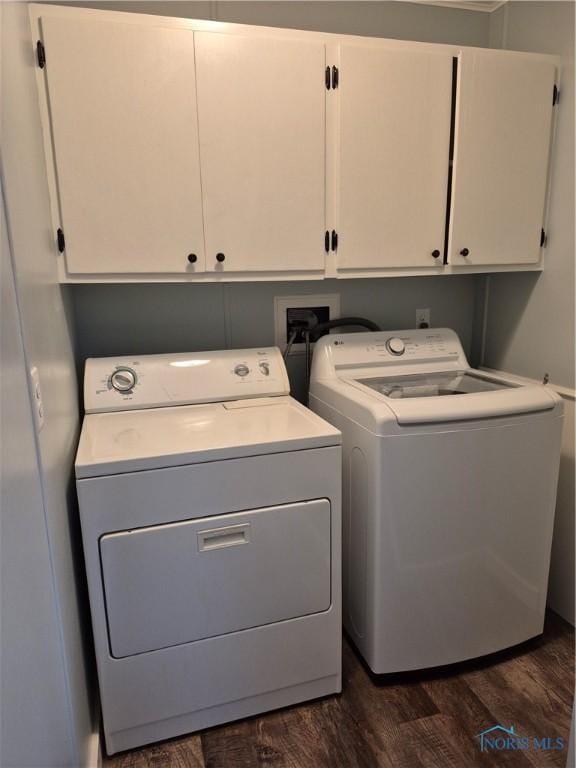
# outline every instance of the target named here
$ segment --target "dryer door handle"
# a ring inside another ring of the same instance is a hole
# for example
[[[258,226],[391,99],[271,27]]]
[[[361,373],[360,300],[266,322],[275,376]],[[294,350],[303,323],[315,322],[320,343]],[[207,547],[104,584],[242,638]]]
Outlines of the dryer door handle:
[[[200,531],[197,532],[198,551],[203,552],[250,543],[250,523],[244,524],[234,525]]]

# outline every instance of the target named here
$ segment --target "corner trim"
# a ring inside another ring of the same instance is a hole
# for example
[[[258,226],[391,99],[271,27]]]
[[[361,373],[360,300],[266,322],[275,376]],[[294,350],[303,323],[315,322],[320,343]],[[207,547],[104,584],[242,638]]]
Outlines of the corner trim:
[[[99,707],[98,706],[96,725],[97,723],[97,728],[91,735],[89,738],[87,748],[87,754],[85,768],[102,768],[103,763],[102,746],[99,727],[100,715]]]

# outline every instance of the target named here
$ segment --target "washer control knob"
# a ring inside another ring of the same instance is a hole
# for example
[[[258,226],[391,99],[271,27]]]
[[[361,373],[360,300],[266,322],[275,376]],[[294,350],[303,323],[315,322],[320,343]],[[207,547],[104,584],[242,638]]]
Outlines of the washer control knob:
[[[120,392],[127,392],[132,390],[136,383],[136,375],[134,371],[128,368],[118,368],[111,374],[111,384],[114,389]]]
[[[259,362],[259,368],[261,373],[266,376],[269,376],[270,372],[270,366],[268,362]]]
[[[386,347],[391,354],[396,355],[400,355],[404,354],[405,350],[405,345],[401,338],[395,337],[391,337],[386,342]]]
[[[247,365],[243,364],[239,364],[235,366],[234,371],[235,374],[241,377],[244,377],[248,375],[249,371],[249,369]]]

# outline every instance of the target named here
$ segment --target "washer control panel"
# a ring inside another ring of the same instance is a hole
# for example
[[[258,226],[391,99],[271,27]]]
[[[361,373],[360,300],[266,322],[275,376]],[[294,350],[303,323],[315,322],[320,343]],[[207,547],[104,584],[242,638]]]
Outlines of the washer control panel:
[[[440,363],[444,369],[465,369],[469,367],[465,354],[457,334],[449,329],[410,329],[405,330],[333,334],[322,337],[316,344],[313,365],[313,378],[333,378],[339,375],[349,375],[360,369],[386,369],[389,375],[407,373],[416,365],[436,367]]]
[[[399,356],[404,354],[406,350],[406,346],[404,341],[398,337],[390,337],[386,342],[386,347],[389,352],[394,355]]]
[[[249,398],[288,395],[290,390],[286,369],[280,351],[276,347],[183,354],[90,359],[86,361],[84,384],[85,411],[91,413],[130,409],[219,402]]]

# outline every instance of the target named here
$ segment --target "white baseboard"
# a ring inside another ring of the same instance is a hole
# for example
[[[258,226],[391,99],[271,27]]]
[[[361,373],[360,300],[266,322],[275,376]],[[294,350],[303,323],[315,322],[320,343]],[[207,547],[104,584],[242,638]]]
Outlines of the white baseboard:
[[[85,768],[102,768],[103,760],[100,721],[100,709],[99,702],[96,706],[96,711],[94,721],[95,730],[89,738],[87,748]]]

